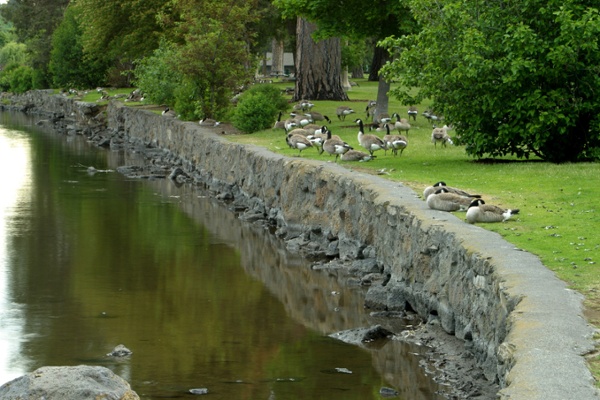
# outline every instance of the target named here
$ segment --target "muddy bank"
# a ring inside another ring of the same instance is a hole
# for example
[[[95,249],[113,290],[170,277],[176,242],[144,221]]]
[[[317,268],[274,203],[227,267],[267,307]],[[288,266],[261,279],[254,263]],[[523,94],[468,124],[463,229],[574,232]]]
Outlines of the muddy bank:
[[[456,368],[473,382],[487,381],[489,387],[496,387],[500,398],[538,399],[595,398],[596,390],[582,354],[592,349],[592,330],[582,316],[581,297],[568,289],[533,256],[517,249],[495,234],[464,223],[451,215],[428,209],[410,188],[373,176],[349,171],[339,166],[318,161],[291,159],[251,146],[244,146],[228,142],[217,131],[113,103],[105,110],[42,92],[32,92],[4,100],[5,107],[40,114],[41,120],[69,133],[85,134],[101,146],[147,153],[152,162],[150,175],[163,171],[179,182],[191,182],[206,187],[241,212],[243,218],[263,221],[292,249],[305,252],[314,258],[340,260],[350,267],[357,263],[374,265],[384,279],[370,286],[366,304],[374,311],[414,312],[427,322],[415,335],[427,330],[431,336],[419,340],[460,343],[463,349],[456,358],[471,359],[474,370]],[[441,340],[434,330],[444,331],[452,340]],[[475,389],[470,395],[485,397]]]

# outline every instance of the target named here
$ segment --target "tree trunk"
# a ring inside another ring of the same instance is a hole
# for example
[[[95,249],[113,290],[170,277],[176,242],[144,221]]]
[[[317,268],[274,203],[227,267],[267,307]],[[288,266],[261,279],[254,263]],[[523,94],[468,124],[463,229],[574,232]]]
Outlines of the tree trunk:
[[[355,79],[360,79],[364,78],[364,74],[363,67],[361,66],[357,66],[352,69],[352,78]]]
[[[375,45],[374,53],[372,61],[368,81],[379,81],[379,71],[386,61],[388,57],[387,50],[379,46]]]
[[[388,113],[388,108],[389,100],[388,93],[390,89],[390,83],[386,81],[379,76],[379,71],[388,59],[388,54],[387,50],[376,45],[374,50],[374,54],[368,81],[378,81],[377,104],[374,114],[375,117],[382,113]]]
[[[342,79],[342,85],[345,91],[347,91],[351,90],[351,85],[349,79],[348,67],[343,67],[342,72],[341,81]]]
[[[375,119],[379,114],[384,113],[388,113],[388,109],[389,101],[388,92],[390,89],[390,83],[386,81],[381,77],[379,79],[377,97],[377,104],[374,113]]]
[[[271,76],[280,76],[284,74],[284,44],[283,40],[273,39],[272,42],[272,57]]]
[[[296,59],[296,83],[293,101],[306,100],[332,100],[347,101],[348,97],[342,86],[341,77],[341,46],[339,37],[328,39],[315,43],[311,36],[317,26],[298,17],[296,33],[297,38]]]

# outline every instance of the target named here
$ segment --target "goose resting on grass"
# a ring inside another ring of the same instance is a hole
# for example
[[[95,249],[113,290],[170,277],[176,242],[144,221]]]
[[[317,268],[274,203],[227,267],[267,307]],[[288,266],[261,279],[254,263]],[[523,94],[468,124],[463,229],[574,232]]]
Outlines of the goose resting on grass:
[[[514,215],[519,213],[519,209],[506,209],[498,206],[486,204],[483,199],[474,199],[471,203],[467,211],[466,217],[466,221],[471,224],[478,222],[504,222],[511,218]]]

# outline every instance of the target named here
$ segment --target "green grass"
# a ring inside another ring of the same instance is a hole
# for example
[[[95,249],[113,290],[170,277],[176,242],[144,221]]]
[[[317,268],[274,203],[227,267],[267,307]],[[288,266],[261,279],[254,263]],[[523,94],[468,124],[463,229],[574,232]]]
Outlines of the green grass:
[[[539,256],[544,264],[572,287],[586,296],[586,306],[591,310],[600,310],[600,230],[595,229],[600,223],[599,209],[600,186],[595,184],[600,173],[600,163],[588,163],[555,165],[538,160],[524,161],[509,157],[492,161],[478,161],[466,155],[462,146],[434,147],[430,140],[432,126],[424,117],[418,116],[408,135],[409,144],[402,156],[395,157],[389,152],[378,151],[376,160],[366,163],[337,162],[349,168],[374,173],[383,170],[385,178],[403,183],[419,193],[427,186],[442,180],[449,185],[460,187],[471,192],[481,194],[487,203],[521,209],[518,217],[505,223],[480,224],[487,229],[497,232],[514,245]],[[357,118],[365,119],[366,100],[376,99],[376,83],[359,80],[360,86],[349,91],[350,102],[315,101],[315,110],[329,116],[333,123],[328,125],[332,132],[339,135],[356,149],[361,149],[357,140],[358,126],[353,122]],[[285,141],[285,132],[269,129],[248,135],[232,135],[227,137],[232,141],[263,146],[277,153],[298,157],[298,151],[289,149]],[[335,114],[335,109],[342,104],[352,106],[357,113],[340,122]],[[320,155],[312,148],[302,152],[301,157],[332,162],[334,158],[326,154]],[[389,111],[406,117],[407,107],[390,98]],[[424,111],[430,104],[418,105],[419,112]],[[592,317],[592,321],[597,324],[600,320]],[[456,213],[461,219],[465,213]]]

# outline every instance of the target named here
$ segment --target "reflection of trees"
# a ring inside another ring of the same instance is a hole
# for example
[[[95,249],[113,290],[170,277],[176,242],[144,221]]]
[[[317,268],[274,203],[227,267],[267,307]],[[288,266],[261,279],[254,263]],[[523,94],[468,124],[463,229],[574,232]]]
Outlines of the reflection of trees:
[[[235,214],[217,201],[210,199],[194,200],[200,195],[198,191],[184,187],[177,189],[170,181],[152,182],[153,187],[157,187],[165,196],[178,195],[182,197],[181,206],[185,213],[204,226],[215,236],[239,250],[241,265],[247,273],[262,282],[269,290],[285,307],[286,313],[305,326],[324,334],[329,334],[343,330],[368,326],[376,323],[364,309],[364,293],[363,289],[345,284],[349,276],[328,271],[315,271],[310,268],[310,262],[285,250],[282,242],[259,225],[241,222]],[[384,376],[386,381],[403,391],[402,394],[413,399],[432,399],[433,394],[439,389],[438,385],[425,375],[423,369],[419,364],[420,357],[415,354],[423,354],[425,349],[415,345],[395,340],[378,349],[370,349],[374,367]]]

